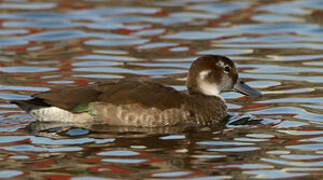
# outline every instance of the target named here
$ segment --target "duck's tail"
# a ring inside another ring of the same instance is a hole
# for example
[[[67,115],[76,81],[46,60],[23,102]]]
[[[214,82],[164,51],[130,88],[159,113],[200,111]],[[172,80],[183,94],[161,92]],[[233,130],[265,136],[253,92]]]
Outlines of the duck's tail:
[[[48,107],[51,106],[45,103],[41,100],[37,98],[33,98],[35,99],[25,100],[13,100],[8,103],[15,104],[22,109],[28,113],[32,110],[37,109],[44,107]]]

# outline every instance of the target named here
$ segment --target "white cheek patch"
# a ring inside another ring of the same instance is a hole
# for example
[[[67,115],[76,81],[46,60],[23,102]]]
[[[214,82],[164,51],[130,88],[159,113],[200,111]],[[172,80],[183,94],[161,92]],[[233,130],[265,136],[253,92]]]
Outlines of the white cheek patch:
[[[210,83],[206,81],[202,81],[199,83],[199,87],[202,93],[206,95],[215,96],[219,96],[220,92],[219,86],[218,85],[214,83]]]
[[[204,80],[206,77],[211,71],[212,70],[203,70],[205,71],[201,71],[199,75],[201,80]]]
[[[220,97],[224,102],[224,100],[220,95],[221,89],[221,85],[219,85],[213,82],[214,83],[210,83],[206,78],[211,72],[211,70],[205,70],[200,72],[198,80],[198,85],[200,90],[203,94],[211,96],[215,96]]]
[[[203,94],[213,96],[219,96],[220,91],[220,87],[215,83],[210,83],[206,78],[211,72],[211,70],[205,70],[200,72],[198,82],[199,88]]]

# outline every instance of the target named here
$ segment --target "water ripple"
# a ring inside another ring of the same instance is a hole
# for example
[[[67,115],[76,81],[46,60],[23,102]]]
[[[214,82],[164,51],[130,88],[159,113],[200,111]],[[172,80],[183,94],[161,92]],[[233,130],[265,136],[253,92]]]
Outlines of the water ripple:
[[[0,5],[0,9],[14,9],[29,10],[46,9],[50,9],[56,7],[56,3],[39,3],[23,4],[6,3],[1,3]]]
[[[42,67],[34,67],[20,66],[17,66],[13,67],[0,67],[0,72],[13,73],[18,73],[16,72],[23,73],[27,73],[25,72],[32,73],[36,73],[43,72],[54,71],[58,70],[58,68]]]
[[[1,170],[0,173],[0,177],[3,178],[14,178],[16,176],[22,175],[23,173],[22,171],[12,170]]]
[[[286,172],[283,170],[253,170],[251,171],[246,171],[245,174],[253,175],[255,176],[251,176],[251,178],[260,179],[271,179],[288,178],[295,178],[305,176],[308,174],[306,173],[292,173]]]
[[[0,149],[2,149],[8,151],[16,152],[14,151],[23,152],[67,152],[80,151],[83,149],[80,147],[66,147],[68,146],[62,147],[49,148],[45,147],[39,147],[31,145],[18,145],[14,146],[5,146]]]
[[[211,180],[216,179],[318,179],[322,176],[323,134],[322,127],[322,82],[323,3],[319,0],[233,1],[195,0],[142,1],[138,0],[116,1],[64,1],[39,2],[19,0],[7,0],[0,4],[0,93],[0,147],[2,151],[0,159],[5,168],[0,170],[0,178],[29,179],[36,177],[43,179],[154,179],[158,178]],[[249,85],[258,89],[265,95],[261,97],[249,97],[233,92],[222,93],[227,102],[230,116],[227,121],[215,126],[201,127],[180,126],[160,128],[114,127],[101,124],[72,124],[38,123],[15,105],[7,104],[10,100],[28,99],[35,93],[67,87],[90,84],[96,81],[106,81],[123,78],[143,78],[169,85],[180,91],[186,91],[185,83],[188,68],[197,57],[206,54],[226,55],[235,62],[241,78]]]

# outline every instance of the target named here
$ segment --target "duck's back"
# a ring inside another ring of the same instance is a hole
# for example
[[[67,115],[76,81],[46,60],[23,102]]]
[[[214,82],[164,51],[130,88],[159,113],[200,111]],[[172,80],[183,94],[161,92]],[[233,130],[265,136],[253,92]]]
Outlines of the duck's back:
[[[86,86],[66,88],[42,93],[34,95],[33,97],[40,99],[44,102],[50,105],[65,109],[66,110],[71,111],[81,104],[84,104],[94,102],[100,102],[111,103],[116,105],[120,105],[137,103],[141,104],[146,107],[155,107],[161,109],[179,107],[182,102],[182,98],[183,94],[170,87],[167,87],[160,84],[148,81],[140,80],[119,80],[115,81],[101,83],[98,83]]]

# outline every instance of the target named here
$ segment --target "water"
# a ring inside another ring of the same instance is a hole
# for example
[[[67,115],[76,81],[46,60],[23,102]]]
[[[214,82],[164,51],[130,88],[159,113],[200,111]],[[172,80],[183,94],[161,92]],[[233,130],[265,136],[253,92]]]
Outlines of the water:
[[[132,0],[124,1],[46,1],[3,0],[0,5],[0,152],[0,178],[97,180],[102,179],[282,179],[323,179],[323,77],[323,4],[321,0],[262,1],[219,1],[205,0],[201,1],[187,0],[149,1]],[[193,128],[178,127],[154,128],[112,127],[107,126],[52,124],[35,123],[33,119],[15,106],[6,102],[12,99],[26,99],[32,94],[62,87],[88,84],[92,82],[131,77],[146,78],[172,86],[179,90],[185,90],[185,79],[187,70],[194,58],[204,54],[220,54],[228,56],[237,63],[241,76],[248,84],[261,90],[265,96],[258,98],[248,98],[236,93],[223,93],[232,114],[228,121],[215,127]]]

